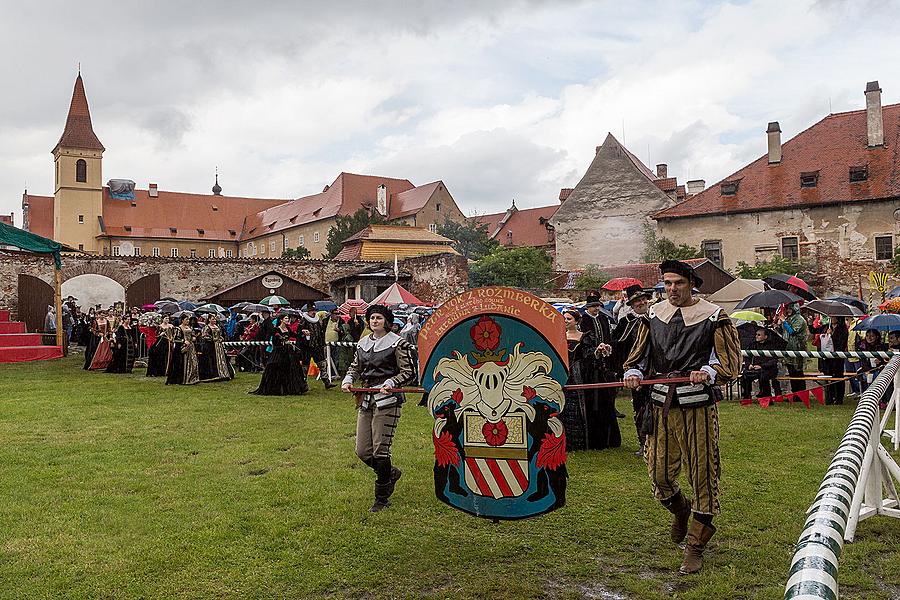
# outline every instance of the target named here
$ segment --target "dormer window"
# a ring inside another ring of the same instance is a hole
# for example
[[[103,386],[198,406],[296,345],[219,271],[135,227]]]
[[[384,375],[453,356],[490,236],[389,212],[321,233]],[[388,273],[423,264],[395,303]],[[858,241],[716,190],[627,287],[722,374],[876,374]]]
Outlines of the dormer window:
[[[810,188],[817,187],[817,184],[819,175],[819,171],[812,172],[804,172],[800,174],[800,188]]]
[[[170,227],[169,229],[171,234],[173,234],[173,235],[177,233],[177,228],[175,227]]]
[[[513,233],[510,229],[506,233],[507,243],[510,244],[512,243]]]
[[[849,180],[851,183],[856,182],[860,182],[868,180],[868,168],[867,164],[862,166],[851,166],[849,169]]]
[[[205,234],[205,230],[201,228],[198,228],[197,230],[198,234],[202,236],[203,235]]]
[[[296,222],[297,216],[292,216],[289,220],[289,222],[293,224],[294,223]]]
[[[727,181],[722,183],[720,187],[721,191],[721,195],[726,196],[731,196],[736,195],[739,185],[739,179],[734,181]]]
[[[228,230],[229,235],[231,236],[235,236],[236,234],[236,230]]]
[[[128,225],[124,225],[124,230],[127,232],[131,232],[132,230],[132,226]]]
[[[213,207],[211,207],[213,211],[217,211],[219,210],[218,206],[214,205],[211,206]]]

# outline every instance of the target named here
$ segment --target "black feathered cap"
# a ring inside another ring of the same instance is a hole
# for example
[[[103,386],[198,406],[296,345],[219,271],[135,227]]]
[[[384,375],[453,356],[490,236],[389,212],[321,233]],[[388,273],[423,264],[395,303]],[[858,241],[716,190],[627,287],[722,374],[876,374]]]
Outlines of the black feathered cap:
[[[693,267],[685,262],[670,259],[662,262],[659,267],[661,273],[672,273],[683,276],[691,282],[694,287],[699,288],[703,285],[703,280],[696,273]]]
[[[372,314],[380,314],[384,316],[386,323],[386,329],[390,329],[391,324],[394,322],[394,314],[388,307],[378,304],[373,304],[368,307],[365,314],[367,324]]]
[[[639,285],[633,285],[625,288],[626,298],[625,302],[630,306],[633,302],[641,298],[646,298],[648,299],[652,296],[647,292]]]

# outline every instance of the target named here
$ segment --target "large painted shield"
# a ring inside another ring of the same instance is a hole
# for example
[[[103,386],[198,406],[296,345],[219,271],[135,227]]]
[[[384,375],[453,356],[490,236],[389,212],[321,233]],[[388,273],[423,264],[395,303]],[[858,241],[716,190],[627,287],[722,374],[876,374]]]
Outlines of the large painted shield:
[[[467,291],[444,303],[428,320],[419,333],[420,381],[429,394],[429,407],[435,420],[433,432],[435,492],[439,500],[471,514],[491,519],[517,519],[537,516],[565,505],[566,471],[565,432],[558,417],[566,403],[562,387],[567,377],[567,351],[562,315],[550,305],[528,293],[511,288],[491,287]]]

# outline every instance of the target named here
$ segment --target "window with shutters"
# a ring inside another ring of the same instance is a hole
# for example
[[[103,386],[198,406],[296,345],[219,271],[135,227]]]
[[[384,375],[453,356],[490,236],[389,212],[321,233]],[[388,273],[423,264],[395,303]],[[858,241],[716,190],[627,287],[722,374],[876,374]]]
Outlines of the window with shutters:
[[[215,258],[216,256],[216,250],[214,249],[209,249],[208,252],[208,258]]]
[[[178,257],[178,249],[177,247],[173,247],[172,249],[171,247],[170,256],[173,257]]]
[[[120,254],[120,246],[118,245],[116,245],[112,247],[112,255],[115,256],[119,256]]]
[[[153,247],[152,250],[152,256],[155,257],[159,257],[160,255],[160,248],[158,247]]]

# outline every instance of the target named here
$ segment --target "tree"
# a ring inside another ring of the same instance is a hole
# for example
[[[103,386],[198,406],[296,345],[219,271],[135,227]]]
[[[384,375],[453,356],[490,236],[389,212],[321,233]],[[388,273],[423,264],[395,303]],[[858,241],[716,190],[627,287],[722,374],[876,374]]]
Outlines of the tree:
[[[480,222],[474,218],[467,219],[465,223],[460,223],[453,221],[448,217],[443,224],[438,227],[439,234],[454,241],[453,248],[466,259],[478,260],[492,252],[499,244],[494,240],[490,239],[487,224]]]
[[[299,247],[297,248],[291,248],[285,249],[282,253],[281,257],[289,259],[306,259],[310,258],[311,254],[310,250],[305,247]]]
[[[499,246],[490,253],[471,265],[469,270],[471,286],[476,287],[495,285],[502,285],[523,288],[540,288],[550,277],[552,260],[546,251],[533,247],[505,247]]]
[[[334,258],[341,250],[343,241],[373,224],[382,224],[386,222],[386,218],[376,211],[370,212],[364,208],[360,208],[354,214],[347,216],[337,216],[334,224],[330,229],[327,237],[325,258]]]
[[[658,237],[655,227],[649,224],[644,224],[644,241],[645,245],[643,257],[644,262],[649,263],[659,262],[670,259],[679,260],[684,260],[696,258],[702,258],[704,255],[701,249],[685,244],[676,245],[674,242],[664,237]]]
[[[782,273],[791,275],[795,275],[804,269],[804,265],[798,262],[792,261],[781,256],[774,256],[771,260],[759,262],[752,266],[745,262],[739,260],[735,273],[737,277],[751,279],[762,279],[769,276]]]
[[[575,279],[574,286],[576,290],[586,290],[599,289],[612,278],[600,269],[598,265],[592,264],[586,266],[583,272]]]

